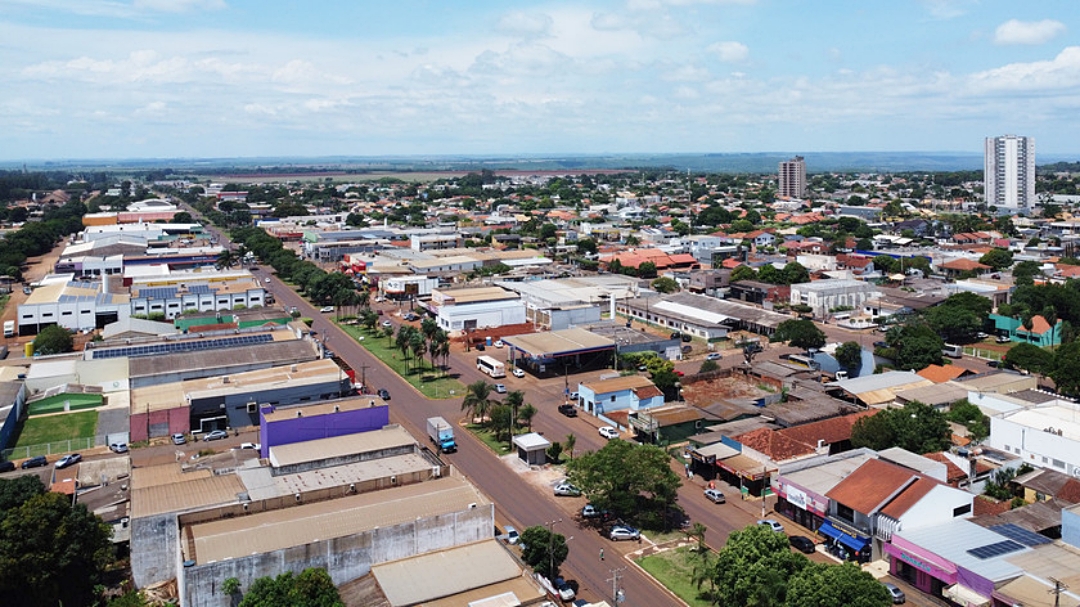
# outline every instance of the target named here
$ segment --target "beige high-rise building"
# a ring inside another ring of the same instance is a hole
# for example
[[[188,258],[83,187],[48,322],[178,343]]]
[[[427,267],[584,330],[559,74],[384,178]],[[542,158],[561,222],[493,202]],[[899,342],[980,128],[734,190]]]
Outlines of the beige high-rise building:
[[[784,161],[779,164],[779,183],[778,196],[796,198],[801,198],[804,196],[806,187],[806,168],[804,159],[800,156],[797,156],[788,161]]]
[[[1031,209],[1036,202],[1035,191],[1035,143],[1033,137],[1007,135],[999,137],[989,137],[985,139],[984,176],[984,194],[986,205],[1014,209]]]

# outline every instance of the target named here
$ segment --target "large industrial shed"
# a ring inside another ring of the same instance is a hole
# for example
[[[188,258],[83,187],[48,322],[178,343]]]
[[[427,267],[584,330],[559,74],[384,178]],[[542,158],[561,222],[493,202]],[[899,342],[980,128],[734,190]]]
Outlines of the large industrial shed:
[[[564,375],[572,370],[576,372],[602,368],[611,365],[616,348],[615,341],[580,328],[557,331],[509,336],[502,339],[509,349],[508,353],[512,365],[518,366],[540,376]]]

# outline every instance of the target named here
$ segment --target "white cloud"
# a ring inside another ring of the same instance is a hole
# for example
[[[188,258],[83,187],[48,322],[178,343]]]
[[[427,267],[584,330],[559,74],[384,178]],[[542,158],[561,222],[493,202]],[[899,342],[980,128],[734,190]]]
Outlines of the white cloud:
[[[994,40],[995,44],[1004,45],[1039,45],[1049,41],[1066,30],[1066,26],[1057,20],[1045,19],[1040,21],[1026,22],[1012,19],[998,26],[995,32]]]
[[[1056,90],[1061,91],[1075,91],[1080,88],[1080,47],[1073,46],[1063,49],[1053,60],[1010,64],[997,68],[973,74],[969,79],[971,87],[976,91],[1032,91],[1041,90],[1049,92]]]
[[[735,63],[744,61],[749,57],[749,50],[747,46],[737,41],[722,41],[710,45],[707,50],[716,54],[722,62]]]

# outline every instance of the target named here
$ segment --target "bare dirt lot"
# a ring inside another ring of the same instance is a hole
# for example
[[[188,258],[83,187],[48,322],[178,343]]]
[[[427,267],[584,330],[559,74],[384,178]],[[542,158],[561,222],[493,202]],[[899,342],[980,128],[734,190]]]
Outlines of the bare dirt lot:
[[[699,381],[683,386],[683,396],[688,403],[698,406],[707,406],[719,400],[750,400],[760,398],[770,393],[738,376],[732,376]]]

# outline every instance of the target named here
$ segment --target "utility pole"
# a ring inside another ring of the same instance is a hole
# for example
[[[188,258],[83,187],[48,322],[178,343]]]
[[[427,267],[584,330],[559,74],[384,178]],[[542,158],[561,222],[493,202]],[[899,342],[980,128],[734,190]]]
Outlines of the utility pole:
[[[554,577],[555,569],[554,571],[553,556],[553,541],[554,531],[553,531],[555,524],[562,522],[562,519],[557,519],[543,525],[549,529],[549,545],[548,549],[549,553],[549,571],[548,569],[549,576]]]
[[[623,571],[625,571],[626,567],[619,568],[610,570],[612,577],[608,578],[607,580],[612,582],[612,594],[611,596],[614,603],[622,603],[625,599],[625,595],[623,591],[619,586],[619,582]]]
[[[362,375],[361,386],[363,393],[367,393],[368,388],[366,380],[366,370],[371,365],[365,364],[360,364],[361,373]]]
[[[1069,587],[1055,578],[1050,577],[1048,580],[1054,583],[1054,587],[1052,590],[1048,590],[1048,593],[1055,595],[1054,603],[1054,607],[1060,607],[1060,597],[1061,593],[1065,591]]]

